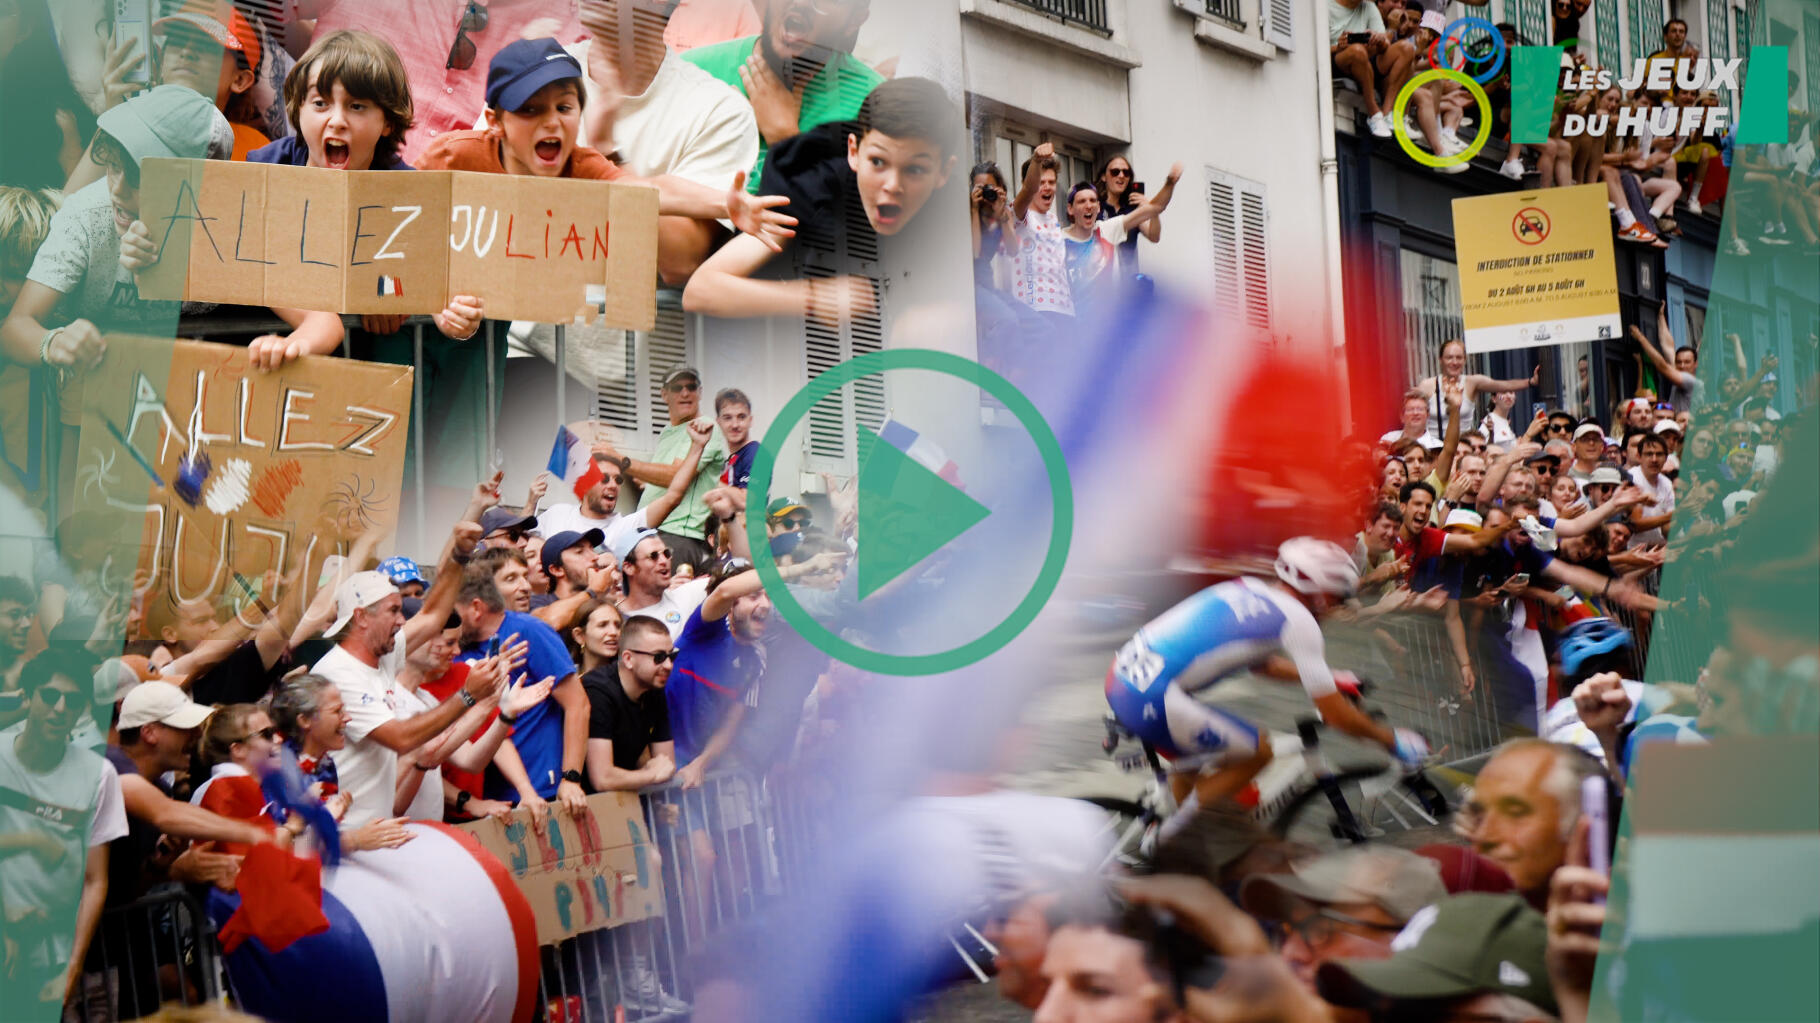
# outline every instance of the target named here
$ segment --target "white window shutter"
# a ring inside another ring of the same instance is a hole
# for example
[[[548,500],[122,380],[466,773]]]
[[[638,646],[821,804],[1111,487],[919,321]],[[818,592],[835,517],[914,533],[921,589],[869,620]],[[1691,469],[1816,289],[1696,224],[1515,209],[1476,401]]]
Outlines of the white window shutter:
[[[1294,51],[1294,0],[1259,0],[1261,9],[1263,25],[1263,38],[1284,51]]]
[[[883,349],[886,297],[876,244],[863,210],[856,205],[847,211],[847,229],[842,238],[811,223],[800,226],[795,250],[799,276],[811,279],[830,279],[849,271],[870,280],[878,297],[878,310],[832,328],[804,318],[804,379],[810,382],[822,373],[854,357]],[[885,414],[884,381],[880,374],[859,379],[822,399],[809,411],[804,464],[805,470],[850,474],[857,471],[856,428],[861,425],[874,429],[881,425]]]
[[[646,415],[643,426],[644,432],[653,438],[669,425],[669,412],[662,396],[662,379],[674,366],[693,363],[689,356],[690,349],[686,329],[687,318],[680,308],[659,306],[653,330],[639,335],[643,342],[645,365],[643,377]]]
[[[1242,324],[1264,338],[1272,327],[1269,270],[1268,222],[1265,185],[1208,167],[1208,202],[1212,241],[1213,303],[1227,324]]]

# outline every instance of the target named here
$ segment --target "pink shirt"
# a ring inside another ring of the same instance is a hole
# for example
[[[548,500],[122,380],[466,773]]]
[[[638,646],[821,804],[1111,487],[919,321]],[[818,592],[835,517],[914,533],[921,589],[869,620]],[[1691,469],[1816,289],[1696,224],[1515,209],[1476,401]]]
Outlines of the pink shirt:
[[[678,53],[694,48],[759,34],[764,28],[750,0],[682,0],[671,14],[664,33],[664,40],[669,49]]]
[[[478,50],[474,64],[464,71],[446,67],[468,0],[300,0],[300,15],[317,19],[314,41],[340,29],[364,30],[392,42],[406,69],[414,107],[414,125],[406,134],[399,156],[414,167],[427,147],[445,132],[473,128],[476,111],[485,107],[485,88],[489,61],[501,48],[521,38],[534,22],[546,20],[555,26],[541,31],[566,44],[588,37],[576,19],[573,0],[489,0],[487,28],[467,34]]]

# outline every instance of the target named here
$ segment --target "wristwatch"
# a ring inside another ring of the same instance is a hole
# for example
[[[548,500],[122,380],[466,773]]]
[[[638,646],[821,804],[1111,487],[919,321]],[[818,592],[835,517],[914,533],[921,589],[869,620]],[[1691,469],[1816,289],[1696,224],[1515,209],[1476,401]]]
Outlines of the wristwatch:
[[[464,688],[457,691],[458,696],[466,707],[472,708],[478,703],[477,699]]]
[[[580,771],[571,769],[563,772],[562,776],[562,780],[572,782],[580,785],[583,781],[583,776]]]
[[[454,808],[458,813],[465,812],[466,805],[470,802],[473,797],[470,791],[462,790],[456,798],[454,804]]]

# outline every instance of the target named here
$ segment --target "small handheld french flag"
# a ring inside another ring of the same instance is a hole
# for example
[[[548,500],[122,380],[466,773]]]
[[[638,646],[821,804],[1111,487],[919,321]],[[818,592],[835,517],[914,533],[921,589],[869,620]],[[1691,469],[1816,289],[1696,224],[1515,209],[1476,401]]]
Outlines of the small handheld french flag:
[[[965,489],[956,465],[947,455],[943,448],[932,440],[898,421],[887,418],[881,425],[878,434],[880,438],[955,487]]]
[[[602,481],[604,474],[593,458],[590,446],[584,442],[566,426],[559,426],[547,469],[553,475],[560,476],[579,501],[593,486]]]

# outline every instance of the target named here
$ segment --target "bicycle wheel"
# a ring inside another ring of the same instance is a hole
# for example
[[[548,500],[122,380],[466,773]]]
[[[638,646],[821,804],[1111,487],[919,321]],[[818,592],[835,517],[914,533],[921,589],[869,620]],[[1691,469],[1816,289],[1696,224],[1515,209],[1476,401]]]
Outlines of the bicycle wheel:
[[[1321,843],[1333,837],[1341,837],[1339,820],[1325,787],[1316,781],[1308,781],[1304,787],[1286,801],[1267,824],[1270,831],[1281,838]],[[1366,826],[1361,813],[1360,789],[1364,783],[1382,778],[1385,773],[1384,768],[1357,768],[1334,773],[1329,780],[1337,787],[1353,818],[1362,827]]]
[[[1147,842],[1160,827],[1161,822],[1149,808],[1138,802],[1118,797],[1090,796],[1077,798],[1098,808],[1108,815],[1108,823],[1102,834],[1108,836],[1111,848],[1102,866],[1118,863],[1127,867],[1141,867],[1148,859]]]

